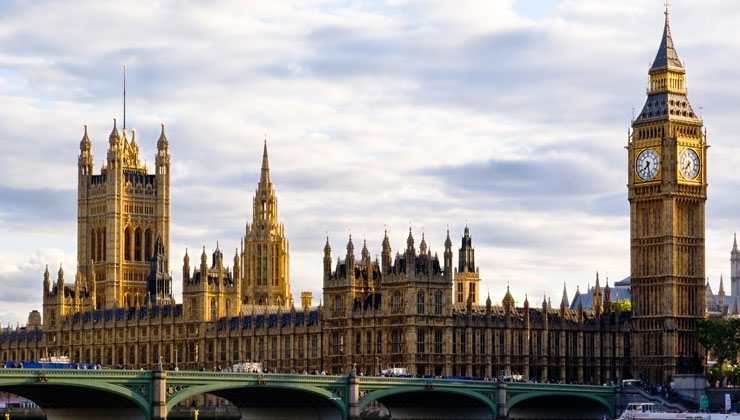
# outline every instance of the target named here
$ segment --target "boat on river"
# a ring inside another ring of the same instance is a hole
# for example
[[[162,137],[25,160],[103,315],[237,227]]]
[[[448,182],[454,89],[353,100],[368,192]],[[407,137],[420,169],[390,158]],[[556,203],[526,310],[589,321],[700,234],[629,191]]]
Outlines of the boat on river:
[[[676,419],[687,420],[740,420],[740,414],[736,413],[721,414],[717,413],[685,412],[668,412],[660,410],[652,403],[629,403],[625,410],[619,418],[619,420],[639,420],[643,419],[660,420],[672,420]]]

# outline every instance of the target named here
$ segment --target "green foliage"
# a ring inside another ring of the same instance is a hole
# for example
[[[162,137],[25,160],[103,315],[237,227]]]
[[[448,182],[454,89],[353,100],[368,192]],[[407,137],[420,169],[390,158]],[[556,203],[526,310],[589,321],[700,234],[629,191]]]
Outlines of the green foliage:
[[[619,300],[611,303],[611,308],[612,312],[616,312],[619,307],[619,310],[623,312],[627,312],[631,311],[631,301],[629,300]]]
[[[697,321],[697,339],[704,349],[713,353],[717,361],[717,366],[719,370],[726,361],[732,364],[736,364],[738,352],[740,351],[740,318],[730,318],[732,319],[721,320],[705,319]]]

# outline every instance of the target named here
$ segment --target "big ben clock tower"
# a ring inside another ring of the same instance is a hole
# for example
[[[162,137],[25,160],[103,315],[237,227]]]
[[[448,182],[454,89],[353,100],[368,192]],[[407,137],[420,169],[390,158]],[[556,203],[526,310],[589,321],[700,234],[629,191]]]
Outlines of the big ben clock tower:
[[[667,380],[677,373],[677,359],[700,351],[696,339],[696,321],[705,315],[705,203],[707,196],[707,144],[702,119],[695,114],[686,96],[685,70],[675,51],[669,25],[669,14],[666,7],[664,32],[656,57],[649,71],[649,83],[645,105],[633,121],[628,147],[628,192],[630,207],[632,318],[634,332],[631,347],[635,377],[639,375],[652,383]]]

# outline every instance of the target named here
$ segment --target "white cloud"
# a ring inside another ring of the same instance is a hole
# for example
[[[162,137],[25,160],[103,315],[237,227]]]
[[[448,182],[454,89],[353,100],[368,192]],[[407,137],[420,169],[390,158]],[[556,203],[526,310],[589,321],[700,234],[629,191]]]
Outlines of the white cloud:
[[[418,243],[423,228],[431,250],[441,253],[447,224],[456,248],[466,219],[470,224],[485,288],[500,302],[508,282],[520,303],[526,291],[537,306],[543,292],[558,302],[565,280],[571,293],[592,283],[597,269],[615,281],[629,274],[629,240],[624,148],[631,106],[642,106],[648,66],[659,44],[663,21],[662,8],[637,0],[618,2],[579,0],[556,2],[507,1],[419,2],[410,0],[383,2],[157,2],[135,1],[118,4],[86,1],[6,3],[0,16],[0,227],[0,277],[29,302],[0,297],[0,320],[24,320],[28,310],[40,307],[42,265],[75,259],[76,156],[84,122],[89,123],[97,169],[104,158],[113,115],[121,115],[121,63],[128,63],[128,126],[136,128],[143,155],[151,165],[160,122],[165,120],[173,159],[172,266],[177,294],[185,244],[198,255],[204,242],[210,252],[218,240],[229,257],[251,214],[251,199],[258,177],[263,138],[267,134],[273,179],[290,242],[293,294],[309,289],[320,297],[321,260],[325,231],[329,232],[335,256],[343,254],[349,228],[357,242],[365,235],[372,256],[379,252],[384,226],[388,227],[394,251],[404,246],[410,220]],[[673,35],[680,56],[687,63],[690,98],[695,109],[704,104],[711,145],[707,241],[707,274],[716,282],[721,271],[727,273],[731,234],[740,224],[734,192],[735,120],[734,82],[740,75],[732,59],[740,52],[733,40],[740,8],[728,1],[690,2],[676,0],[671,14]],[[25,286],[13,279],[35,279]],[[59,255],[41,250],[58,247]]]

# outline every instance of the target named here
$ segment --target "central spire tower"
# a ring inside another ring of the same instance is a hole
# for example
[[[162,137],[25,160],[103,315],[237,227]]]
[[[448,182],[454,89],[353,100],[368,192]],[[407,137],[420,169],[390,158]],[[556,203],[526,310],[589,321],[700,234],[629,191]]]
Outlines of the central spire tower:
[[[278,212],[277,199],[270,175],[267,145],[265,140],[263,150],[261,173],[253,201],[253,217],[252,224],[247,223],[245,236],[243,240],[242,264],[243,272],[235,274],[243,277],[242,289],[243,303],[271,305],[290,307],[294,301],[290,290],[289,273],[289,244],[285,236],[284,225],[278,221]]]

